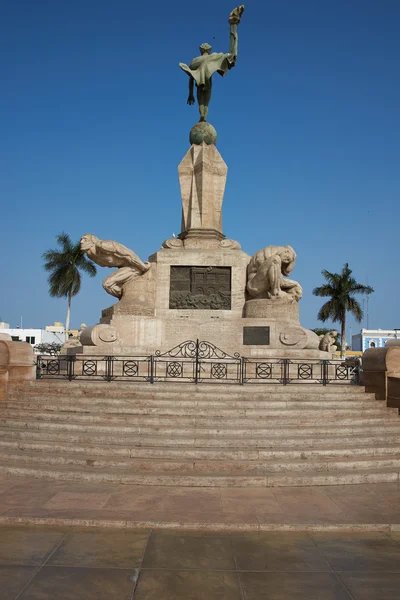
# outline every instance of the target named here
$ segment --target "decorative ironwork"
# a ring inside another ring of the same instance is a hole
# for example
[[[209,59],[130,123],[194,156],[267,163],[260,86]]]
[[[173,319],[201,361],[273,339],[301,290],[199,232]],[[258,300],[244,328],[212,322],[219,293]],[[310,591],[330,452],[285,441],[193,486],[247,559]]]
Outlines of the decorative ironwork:
[[[208,341],[198,341],[188,340],[163,353],[158,350],[154,353],[156,357],[170,357],[174,358],[178,357],[187,358],[196,358],[196,356],[201,359],[209,359],[214,358],[223,359],[225,358],[240,359],[240,354],[236,353],[230,355]]]
[[[156,357],[164,356],[173,357],[194,358],[196,355],[198,350],[197,346],[197,342],[192,340],[184,342],[164,353],[158,350],[154,353]]]
[[[270,363],[257,363],[256,370],[256,377],[262,379],[270,379],[272,376],[272,364]]]
[[[359,362],[349,365],[342,361],[312,359],[308,360],[267,357],[269,359],[241,357],[239,353],[229,354],[208,341],[188,340],[163,353],[159,351],[150,356],[90,356],[86,355],[48,356],[38,356],[36,364],[37,379],[89,380],[94,381],[138,381],[154,383],[162,381],[204,383],[217,382],[235,384],[317,384],[327,385],[350,384],[359,385]]]
[[[93,376],[97,374],[97,361],[89,360],[87,360],[83,362],[82,369],[83,373],[88,376]]]
[[[311,379],[312,377],[312,365],[303,363],[298,365],[298,375],[300,379]]]
[[[340,365],[338,366],[336,366],[336,378],[340,380],[344,380],[348,379],[348,369],[346,366]]]
[[[183,373],[183,367],[182,363],[174,361],[175,362],[167,363],[166,372],[166,376],[169,377],[177,378],[182,377]]]
[[[214,378],[218,379],[222,379],[227,377],[227,368],[226,364],[220,363],[216,363],[212,365],[211,370],[211,376]]]
[[[127,360],[129,361],[123,361],[123,374],[128,377],[137,377],[138,375],[139,370],[139,366],[137,361]]]
[[[59,374],[60,370],[60,364],[58,360],[54,359],[47,362],[47,365],[44,367],[47,369],[47,373],[53,375]]]

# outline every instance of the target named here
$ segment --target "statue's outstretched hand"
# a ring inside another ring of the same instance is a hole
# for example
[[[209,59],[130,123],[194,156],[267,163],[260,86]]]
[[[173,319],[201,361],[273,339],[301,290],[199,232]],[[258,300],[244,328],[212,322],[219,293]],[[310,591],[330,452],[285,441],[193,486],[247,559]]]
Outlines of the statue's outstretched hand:
[[[194,96],[189,96],[187,102],[188,105],[193,105],[195,103],[195,99]]]
[[[228,20],[231,25],[240,23],[241,17],[244,11],[244,5],[239,5],[239,6],[232,10],[232,11],[229,16]]]

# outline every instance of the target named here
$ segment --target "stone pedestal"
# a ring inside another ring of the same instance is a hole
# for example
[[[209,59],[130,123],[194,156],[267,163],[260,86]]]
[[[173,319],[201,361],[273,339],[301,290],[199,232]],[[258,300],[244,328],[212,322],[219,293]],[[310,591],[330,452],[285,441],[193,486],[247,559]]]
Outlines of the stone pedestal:
[[[244,308],[244,317],[249,318],[263,318],[273,320],[288,321],[296,323],[299,323],[299,312],[298,303],[294,298],[285,296],[281,298],[267,299],[251,299],[246,301]]]
[[[227,174],[227,167],[215,145],[208,145],[204,142],[200,145],[193,144],[179,165],[178,170],[182,200],[182,233],[178,236],[182,239],[205,238],[220,240],[225,237],[222,232],[222,206]]]
[[[81,338],[84,347],[68,349],[70,353],[117,355],[151,355],[157,350],[164,352],[187,340],[205,340],[232,354],[236,352],[249,357],[263,356],[293,358],[330,358],[329,354],[318,351],[319,338],[315,333],[301,327],[298,321],[298,313],[293,308],[289,315],[288,303],[272,300],[246,301],[246,267],[251,257],[241,250],[229,248],[193,249],[182,246],[173,249],[163,248],[149,258],[152,267],[143,275],[145,279],[143,286],[150,286],[152,293],[149,297],[148,314],[144,314],[143,304],[132,302],[136,297],[130,287],[119,302],[104,311],[100,324],[85,330]],[[225,309],[207,308],[171,308],[171,268],[192,266],[196,269],[218,267],[230,269],[230,308]],[[244,343],[246,327],[269,328],[269,343],[264,345]],[[244,306],[260,306],[265,313],[265,307],[271,307],[269,317],[244,314]]]
[[[102,311],[102,322],[108,322],[115,315],[132,315],[155,316],[156,276],[156,265],[153,263],[148,271],[139,277],[133,278],[124,285],[123,291],[123,295],[119,302]]]

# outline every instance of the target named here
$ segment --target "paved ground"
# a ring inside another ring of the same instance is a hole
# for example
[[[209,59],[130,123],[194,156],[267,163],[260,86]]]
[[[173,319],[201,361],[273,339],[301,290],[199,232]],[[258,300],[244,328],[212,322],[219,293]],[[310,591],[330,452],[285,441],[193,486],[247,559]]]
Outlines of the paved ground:
[[[378,532],[344,533],[317,532],[313,533],[278,532],[213,533],[160,530],[133,530],[58,528],[17,526],[0,528],[0,600],[166,600],[309,600],[398,600],[400,587],[400,533],[387,534]]]
[[[291,529],[303,531],[341,528],[351,530],[373,529],[389,533],[400,529],[400,487],[398,483],[341,486],[273,488],[224,488],[146,487],[127,485],[54,482],[42,480],[2,478],[0,482],[0,525],[10,525],[17,522],[41,524],[68,525],[93,524],[104,527],[135,527],[231,530],[274,530]]]

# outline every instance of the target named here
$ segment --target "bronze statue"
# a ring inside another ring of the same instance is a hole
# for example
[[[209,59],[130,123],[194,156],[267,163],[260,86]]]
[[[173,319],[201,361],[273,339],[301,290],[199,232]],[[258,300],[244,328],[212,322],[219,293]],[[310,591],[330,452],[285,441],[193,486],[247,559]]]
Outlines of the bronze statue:
[[[194,84],[196,84],[197,92],[197,97],[200,115],[200,121],[206,121],[208,110],[208,106],[211,98],[212,82],[212,75],[217,72],[223,77],[229,69],[235,66],[238,53],[238,39],[237,28],[244,10],[244,6],[240,5],[231,12],[228,20],[230,24],[230,44],[229,53],[211,53],[212,47],[207,43],[200,45],[200,51],[201,55],[193,59],[189,66],[183,63],[178,64],[189,76],[189,94],[187,102],[190,106],[195,103],[194,92]]]

